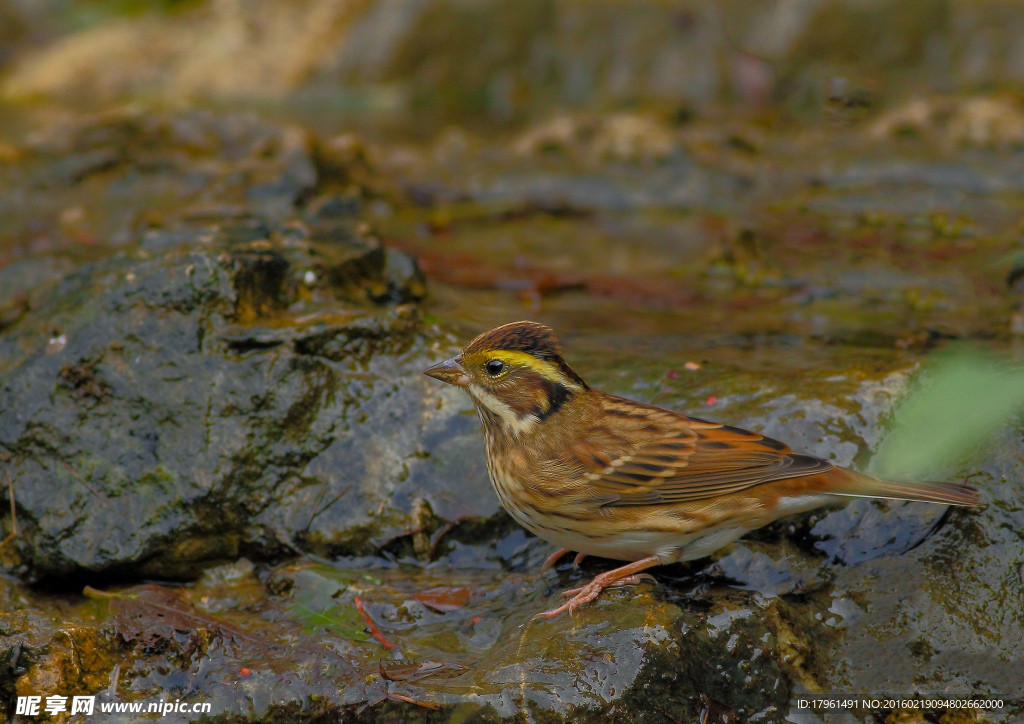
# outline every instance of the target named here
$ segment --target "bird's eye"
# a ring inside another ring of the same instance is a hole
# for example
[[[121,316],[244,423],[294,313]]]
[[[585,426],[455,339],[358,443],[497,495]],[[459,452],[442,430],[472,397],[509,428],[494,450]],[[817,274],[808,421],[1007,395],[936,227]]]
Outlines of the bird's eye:
[[[496,376],[502,372],[505,366],[504,361],[493,359],[487,362],[485,366],[489,375]]]

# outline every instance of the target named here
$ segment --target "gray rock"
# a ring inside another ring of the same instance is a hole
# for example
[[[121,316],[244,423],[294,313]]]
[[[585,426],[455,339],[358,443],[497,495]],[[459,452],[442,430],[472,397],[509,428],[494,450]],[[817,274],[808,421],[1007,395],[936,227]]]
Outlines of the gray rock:
[[[377,306],[422,295],[422,280],[414,263],[362,240],[346,248],[294,242],[276,249],[264,243],[174,249],[158,256],[127,254],[80,269],[0,338],[0,446],[14,480],[21,535],[16,539],[21,574],[32,578],[103,572],[137,575],[188,576],[200,561],[248,552],[263,556],[301,548],[325,554],[362,551],[421,526],[423,504],[444,520],[491,516],[497,508],[488,492],[480,440],[464,400],[418,374],[446,348],[439,334],[420,321],[415,306]],[[306,288],[302,278],[323,279]]]

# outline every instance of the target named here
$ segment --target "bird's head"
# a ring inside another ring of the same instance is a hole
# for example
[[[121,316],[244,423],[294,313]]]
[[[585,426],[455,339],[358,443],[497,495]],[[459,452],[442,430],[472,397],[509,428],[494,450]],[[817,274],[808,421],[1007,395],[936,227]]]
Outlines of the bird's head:
[[[587,389],[587,385],[562,358],[559,342],[551,329],[539,323],[523,321],[503,325],[480,335],[464,348],[460,354],[424,370],[427,375],[467,390],[480,410],[493,416],[512,432],[521,434],[556,412],[577,394]]]

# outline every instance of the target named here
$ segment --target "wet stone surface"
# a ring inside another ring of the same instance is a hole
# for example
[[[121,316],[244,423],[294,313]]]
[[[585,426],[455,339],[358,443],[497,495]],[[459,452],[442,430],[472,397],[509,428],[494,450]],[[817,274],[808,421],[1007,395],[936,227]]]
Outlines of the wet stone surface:
[[[976,511],[861,500],[778,521],[709,559],[653,571],[657,581],[610,591],[569,617],[530,621],[612,562],[591,559],[541,574],[550,546],[524,534],[500,510],[486,480],[481,437],[468,400],[419,373],[480,330],[511,318],[539,318],[559,330],[570,362],[591,384],[611,392],[758,430],[842,465],[869,468],[902,397],[919,383],[932,351],[963,337],[1012,353],[1011,324],[1020,302],[1004,286],[1018,241],[1019,185],[1013,152],[965,151],[956,168],[934,164],[919,143],[851,132],[835,149],[770,137],[763,129],[676,124],[624,114],[542,123],[500,144],[455,131],[418,150],[326,140],[249,116],[190,112],[81,119],[18,146],[0,181],[22,196],[0,195],[4,225],[0,282],[0,490],[13,490],[18,531],[0,550],[0,705],[21,693],[97,694],[97,703],[169,701],[210,704],[213,721],[830,721],[902,721],[915,712],[813,716],[794,702],[827,692],[859,697],[1003,698],[1004,708],[973,719],[1008,723],[1021,715],[1023,613],[1020,425],[1010,420],[984,449],[940,472],[945,480],[973,473],[987,504]],[[14,516],[0,502],[0,541],[14,531]],[[935,712],[926,720],[950,723],[974,712]]]
[[[707,712],[737,720],[779,721],[794,714],[793,700],[839,689],[853,696],[1004,696],[1009,713],[1021,704],[1004,694],[1018,672],[1002,656],[1020,656],[1001,642],[1019,641],[1020,555],[1019,482],[1007,473],[1019,465],[1019,442],[1008,431],[997,444],[980,477],[989,505],[978,511],[948,511],[928,505],[861,501],[779,521],[709,560],[655,570],[657,582],[607,592],[596,603],[553,621],[530,621],[532,614],[557,604],[559,591],[586,581],[610,563],[590,559],[576,572],[567,560],[555,573],[540,574],[539,565],[552,548],[506,522],[485,531],[466,523],[431,541],[428,554],[417,553],[415,534],[378,555],[255,565],[244,559],[207,570],[199,580],[183,587],[112,585],[55,604],[9,579],[2,594],[20,610],[2,615],[0,646],[10,661],[5,688],[28,693],[53,680],[64,691],[99,691],[100,701],[144,701],[157,692],[190,702],[207,702],[228,721],[293,721],[329,716],[348,721],[422,720],[518,721],[525,713],[567,721],[692,720]],[[867,439],[878,433],[885,405],[867,406],[891,380],[857,382],[854,394],[823,410],[799,397],[763,419],[812,435],[816,425],[834,426],[843,419]],[[393,649],[385,648],[357,607],[357,599],[382,637]],[[727,403],[717,417],[738,422]],[[876,663],[882,650],[891,660],[881,671]],[[769,427],[750,416],[741,420],[753,427]],[[86,661],[69,671],[65,660]]]
[[[190,577],[200,561],[307,550],[324,554],[366,552],[406,532],[469,516],[485,518],[498,510],[486,492],[481,447],[464,399],[430,384],[418,373],[450,345],[417,311],[425,283],[413,259],[382,247],[353,213],[359,199],[335,190],[316,172],[311,149],[268,126],[201,115],[175,118],[103,120],[72,129],[57,148],[41,141],[30,167],[41,177],[62,179],[61,169],[91,153],[122,154],[110,163],[125,166],[92,189],[103,198],[121,183],[188,184],[190,167],[199,169],[192,194],[218,206],[203,217],[188,203],[165,210],[118,253],[94,245],[95,262],[76,265],[70,248],[48,269],[32,256],[5,266],[4,275],[37,283],[10,290],[10,321],[0,341],[0,440],[6,471],[15,481],[20,533],[8,550],[10,569],[29,579],[88,575]],[[124,211],[144,214],[147,194],[135,186]],[[38,279],[69,268],[75,271],[54,286]],[[137,139],[148,151],[130,157],[121,145]],[[257,200],[227,212],[219,205],[235,198]],[[83,193],[80,179],[55,193]],[[453,478],[475,494],[453,495]],[[201,161],[204,151],[219,158],[213,169]]]
[[[555,602],[558,582],[520,569],[523,563],[538,565],[546,550],[515,532],[498,544],[513,560],[480,549],[473,555],[490,570],[465,565],[466,549],[455,576],[446,557],[426,567],[409,560],[396,564],[380,559],[327,564],[301,560],[280,568],[259,571],[246,561],[212,570],[186,590],[141,585],[112,593],[89,592],[91,600],[67,610],[71,623],[29,612],[2,614],[0,641],[22,675],[4,686],[24,694],[46,685],[101,692],[97,701],[144,700],[154,689],[191,702],[206,701],[227,720],[293,721],[327,714],[349,721],[376,721],[396,714],[416,720],[455,716],[474,721],[517,720],[524,711],[576,721],[626,721],[644,711],[649,721],[698,716],[711,702],[723,702],[739,716],[773,721],[786,707],[790,690],[782,661],[795,644],[779,600],[728,589],[674,601],[646,584],[634,591],[612,591],[597,604],[553,622],[529,622],[531,609]],[[356,600],[376,623],[389,651],[368,634]],[[69,659],[78,664],[73,676],[67,669]]]
[[[271,310],[300,294],[295,275],[330,275],[353,261],[346,252],[332,269],[328,250],[288,249],[312,262],[296,268],[285,255],[261,248],[227,252],[181,251],[143,260],[124,257],[90,266],[55,289],[47,305],[26,317],[2,339],[4,365],[2,442],[9,473],[17,480],[21,533],[16,541],[21,573],[32,578],[141,569],[154,576],[187,576],[197,561],[238,555],[242,549],[274,554],[298,545],[326,553],[364,549],[421,524],[418,516],[431,515],[431,477],[443,497],[432,504],[435,513],[457,521],[462,514],[488,515],[495,510],[471,507],[480,494],[453,500],[448,480],[465,478],[482,493],[480,449],[463,401],[430,386],[419,375],[439,343],[410,306],[367,308],[336,300],[329,311],[311,311],[302,325],[273,320]],[[358,260],[372,269],[375,250],[366,250]]]

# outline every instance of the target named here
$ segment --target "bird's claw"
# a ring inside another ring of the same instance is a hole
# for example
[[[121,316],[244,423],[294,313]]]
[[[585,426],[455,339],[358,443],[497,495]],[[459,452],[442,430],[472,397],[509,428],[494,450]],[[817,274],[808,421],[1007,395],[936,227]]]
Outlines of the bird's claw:
[[[601,588],[626,585],[634,585],[643,580],[657,581],[653,575],[645,573],[641,573],[625,577],[606,584]],[[559,596],[566,597],[571,597],[576,595],[585,590],[587,586],[563,591]]]
[[[649,574],[641,573],[644,569],[661,564],[660,559],[652,555],[599,575],[585,586],[567,591],[563,595],[571,598],[557,608],[537,614],[532,618],[553,618],[567,611],[571,612],[579,606],[595,599],[603,589],[612,585],[634,584],[644,579],[654,579]]]
[[[594,600],[605,588],[613,586],[638,584],[641,580],[656,580],[651,574],[641,573],[628,576],[612,581],[602,580],[600,576],[586,585],[581,587],[568,590],[559,595],[571,599],[554,609],[536,614],[532,619],[543,618],[553,618],[565,612],[571,613],[577,607]]]
[[[595,581],[575,591],[580,591],[568,601],[554,609],[536,614],[532,619],[543,618],[551,619],[558,616],[567,611],[571,613],[574,609],[581,605],[594,600],[605,586]]]

